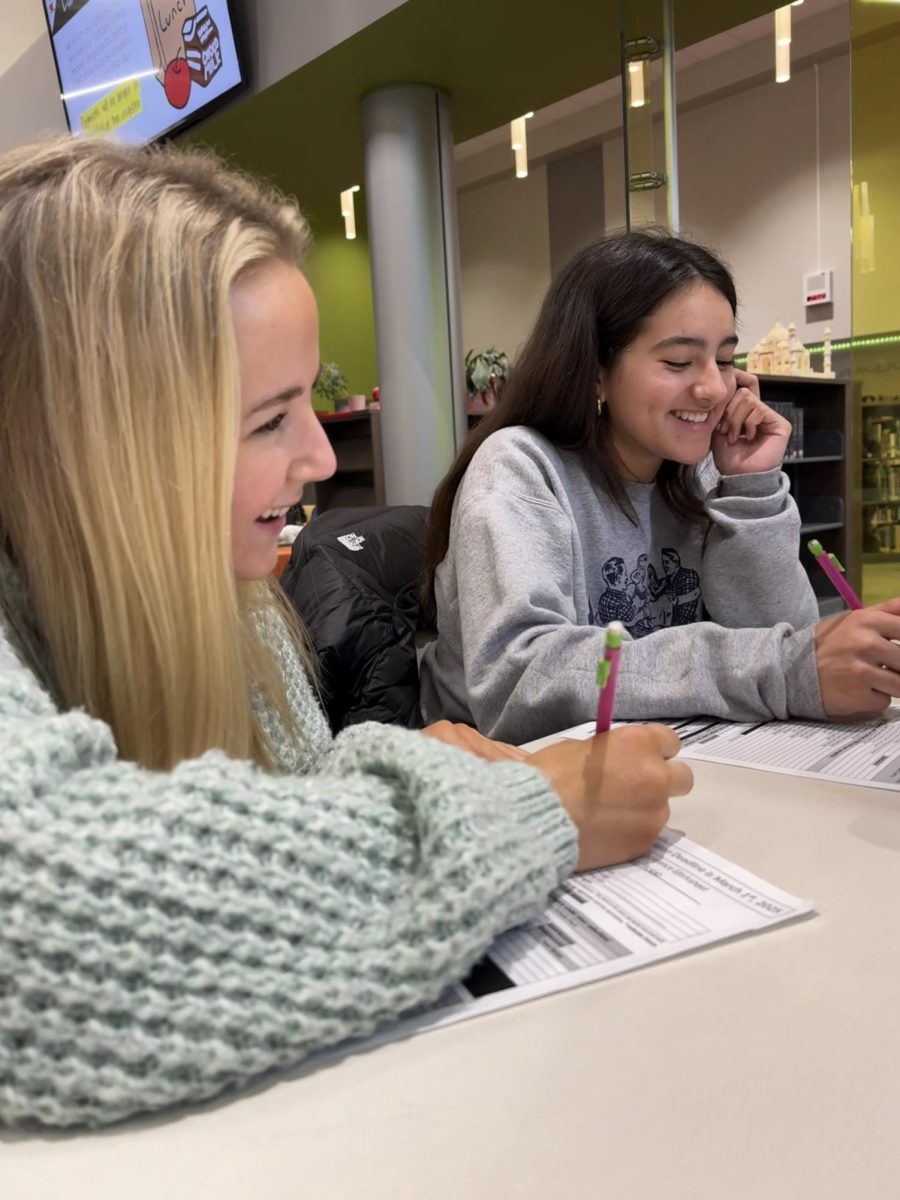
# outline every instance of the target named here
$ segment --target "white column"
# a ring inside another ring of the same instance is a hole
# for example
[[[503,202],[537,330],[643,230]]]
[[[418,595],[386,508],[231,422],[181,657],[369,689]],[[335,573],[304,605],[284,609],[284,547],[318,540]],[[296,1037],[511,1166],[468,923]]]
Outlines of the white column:
[[[365,171],[365,196],[372,278],[387,503],[429,503],[435,486],[450,465],[466,429],[464,362],[459,294],[459,262],[452,137],[447,96],[429,85],[407,85],[378,89],[362,101]]]

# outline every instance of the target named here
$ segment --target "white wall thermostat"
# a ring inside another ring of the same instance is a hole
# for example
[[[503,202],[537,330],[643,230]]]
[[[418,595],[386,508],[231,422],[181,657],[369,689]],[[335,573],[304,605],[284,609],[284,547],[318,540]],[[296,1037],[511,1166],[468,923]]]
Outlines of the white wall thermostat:
[[[833,296],[833,272],[831,268],[804,275],[803,280],[804,303],[807,307],[817,305],[831,303]]]

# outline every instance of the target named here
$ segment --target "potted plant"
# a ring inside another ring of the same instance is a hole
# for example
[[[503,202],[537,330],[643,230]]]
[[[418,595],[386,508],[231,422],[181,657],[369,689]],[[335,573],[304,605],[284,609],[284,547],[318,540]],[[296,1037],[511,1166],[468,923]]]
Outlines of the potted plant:
[[[347,407],[347,403],[349,392],[348,381],[335,362],[322,362],[318,377],[313,389],[314,395],[327,408],[337,411]]]
[[[477,413],[486,411],[494,406],[504,382],[509,376],[509,362],[507,354],[492,347],[482,352],[468,351],[465,358],[466,381],[468,394],[467,413]]]

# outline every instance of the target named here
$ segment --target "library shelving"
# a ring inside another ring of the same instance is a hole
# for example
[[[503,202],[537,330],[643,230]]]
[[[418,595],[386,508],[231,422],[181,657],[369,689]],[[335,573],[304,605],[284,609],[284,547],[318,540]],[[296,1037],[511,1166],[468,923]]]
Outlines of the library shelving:
[[[376,408],[366,410],[319,414],[319,418],[333,447],[337,463],[336,473],[329,479],[305,486],[302,504],[315,504],[319,513],[338,507],[354,507],[385,504],[385,493],[380,423],[380,413]]]
[[[853,443],[853,412],[850,381],[843,379],[827,379],[818,377],[759,375],[761,395],[765,403],[775,406],[791,420],[794,432],[784,464],[801,517],[799,554],[810,578],[819,603],[820,615],[825,616],[842,611],[843,606],[823,572],[817,567],[807,548],[809,539],[817,538],[828,552],[834,553],[844,566],[849,584],[859,593],[861,585],[860,523],[850,450]]]
[[[864,395],[861,402],[862,454],[863,560],[868,563],[900,562],[900,396]]]

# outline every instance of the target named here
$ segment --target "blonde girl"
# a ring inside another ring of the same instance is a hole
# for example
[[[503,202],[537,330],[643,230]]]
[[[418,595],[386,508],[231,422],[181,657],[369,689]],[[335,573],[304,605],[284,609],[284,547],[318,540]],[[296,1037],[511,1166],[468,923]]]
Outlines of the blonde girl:
[[[332,740],[316,698],[301,637],[268,579],[284,514],[308,481],[328,476],[335,462],[310,402],[319,362],[316,303],[300,268],[307,232],[296,207],[208,157],[84,140],[56,140],[0,155],[0,910],[0,1123],[94,1124],[215,1094],[426,1003],[462,974],[500,931],[532,914],[566,872],[643,853],[667,817],[667,797],[690,786],[673,734],[650,728],[557,747],[520,762],[483,740],[468,741],[482,757],[407,730],[362,724]],[[444,728],[437,732],[462,743],[475,736]]]

